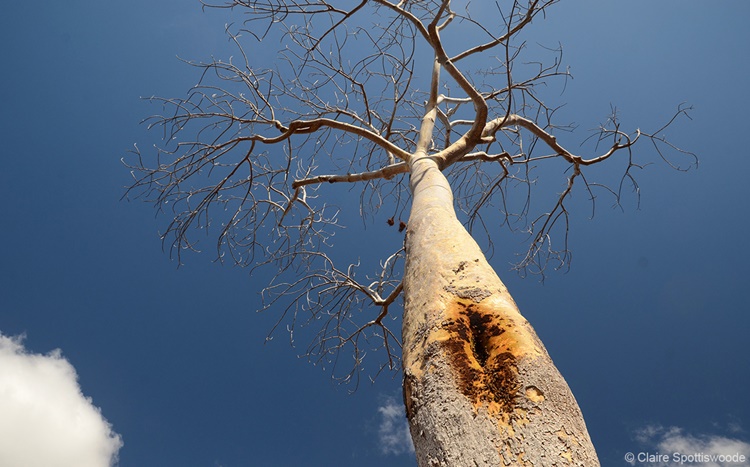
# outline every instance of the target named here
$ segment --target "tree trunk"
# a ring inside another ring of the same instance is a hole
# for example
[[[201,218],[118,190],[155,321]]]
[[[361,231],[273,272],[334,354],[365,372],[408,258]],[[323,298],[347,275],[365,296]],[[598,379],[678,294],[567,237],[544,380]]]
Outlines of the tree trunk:
[[[404,281],[405,305],[403,324],[404,399],[419,466],[557,466],[568,465],[595,466],[599,463],[580,410],[570,390],[530,325],[522,316],[506,288],[488,263],[479,247],[456,217],[450,185],[433,160],[422,157],[411,162],[411,186],[413,200],[406,241],[407,258]]]

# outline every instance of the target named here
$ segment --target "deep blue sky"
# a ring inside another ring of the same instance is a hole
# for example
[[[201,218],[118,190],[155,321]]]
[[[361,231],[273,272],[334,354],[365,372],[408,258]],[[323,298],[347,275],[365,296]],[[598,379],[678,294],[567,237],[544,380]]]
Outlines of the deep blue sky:
[[[410,455],[384,456],[378,448],[379,407],[389,398],[400,400],[400,376],[381,377],[375,385],[363,384],[353,396],[331,382],[328,374],[302,360],[283,338],[262,344],[274,316],[255,314],[261,283],[239,269],[211,263],[212,255],[194,256],[180,269],[163,254],[157,232],[164,224],[146,204],[119,201],[129,177],[119,160],[135,142],[146,148],[154,139],[139,122],[154,110],[138,98],[151,95],[181,96],[197,75],[174,57],[202,59],[227,54],[226,12],[201,12],[198,1],[175,0],[114,2],[71,0],[67,2],[15,2],[5,7],[0,23],[2,45],[0,199],[4,200],[0,234],[0,333],[11,336],[26,333],[26,349],[43,354],[59,347],[78,372],[81,387],[124,440],[120,466],[258,466],[415,465]],[[746,298],[750,257],[744,238],[750,225],[750,164],[746,141],[750,93],[747,89],[750,4],[743,2],[564,1],[552,9],[539,40],[561,42],[574,77],[561,99],[569,103],[562,116],[591,129],[617,104],[625,126],[652,128],[683,100],[694,106],[693,121],[681,121],[670,137],[702,158],[700,168],[683,174],[656,163],[639,175],[642,191],[640,211],[628,202],[624,213],[602,205],[592,221],[582,211],[573,219],[573,265],[568,274],[551,274],[543,285],[509,271],[508,259],[522,248],[520,236],[492,260],[527,318],[531,321],[577,397],[604,465],[624,465],[624,452],[646,450],[635,438],[644,427],[678,427],[697,438],[723,437],[750,442],[750,354],[747,343],[750,315]]]

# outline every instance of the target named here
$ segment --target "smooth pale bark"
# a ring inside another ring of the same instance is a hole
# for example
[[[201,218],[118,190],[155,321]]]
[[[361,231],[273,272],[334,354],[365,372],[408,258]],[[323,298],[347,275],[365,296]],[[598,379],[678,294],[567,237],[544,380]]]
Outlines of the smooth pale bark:
[[[411,161],[411,185],[413,200],[406,241],[407,260],[404,281],[405,303],[403,326],[404,398],[419,466],[543,466],[568,465],[595,466],[599,463],[580,410],[570,390],[530,325],[522,316],[506,288],[486,260],[480,248],[456,218],[450,186],[434,161],[422,156]]]

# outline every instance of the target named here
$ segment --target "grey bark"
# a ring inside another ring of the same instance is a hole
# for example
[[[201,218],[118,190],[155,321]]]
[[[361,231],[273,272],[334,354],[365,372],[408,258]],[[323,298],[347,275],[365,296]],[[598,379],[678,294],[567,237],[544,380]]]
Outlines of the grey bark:
[[[506,288],[486,260],[480,248],[456,218],[449,185],[435,163],[427,157],[412,162],[411,184],[413,201],[406,242],[407,260],[404,280],[405,306],[403,331],[404,399],[419,466],[595,466],[599,463],[580,410],[570,390],[529,323],[522,317]]]

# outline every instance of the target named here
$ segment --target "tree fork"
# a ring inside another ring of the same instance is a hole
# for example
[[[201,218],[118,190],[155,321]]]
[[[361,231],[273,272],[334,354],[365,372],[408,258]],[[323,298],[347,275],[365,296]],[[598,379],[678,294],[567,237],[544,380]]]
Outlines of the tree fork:
[[[405,245],[407,254],[404,281],[405,305],[403,324],[404,399],[419,466],[485,466],[516,465],[535,466],[568,465],[594,466],[599,464],[580,410],[570,390],[528,321],[522,316],[507,289],[487,261],[479,247],[456,217],[450,186],[435,161],[428,157],[416,158],[410,163],[413,200]]]

